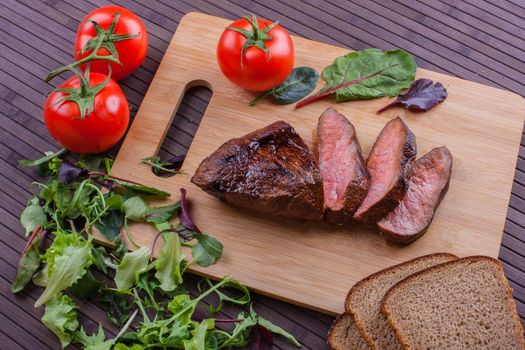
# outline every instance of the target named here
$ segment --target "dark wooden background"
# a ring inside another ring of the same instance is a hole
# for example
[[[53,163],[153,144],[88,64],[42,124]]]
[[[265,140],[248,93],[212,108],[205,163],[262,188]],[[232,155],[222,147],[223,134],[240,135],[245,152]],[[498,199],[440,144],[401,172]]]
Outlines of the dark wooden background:
[[[233,19],[251,13],[278,21],[292,33],[311,39],[354,49],[377,47],[384,49],[401,47],[415,56],[419,66],[512,91],[525,97],[525,0],[372,0],[309,0],[305,1],[249,0],[120,1],[112,2],[127,7],[142,18],[149,32],[150,45],[147,59],[142,67],[121,84],[133,109],[138,108],[179,21],[187,12],[198,11]],[[62,80],[58,79],[49,85],[41,80],[47,72],[72,60],[72,46],[77,25],[88,11],[111,2],[100,0],[79,1],[75,0],[3,0],[0,4],[0,203],[0,349],[56,349],[60,347],[57,339],[39,322],[43,309],[34,309],[33,304],[40,291],[30,288],[15,296],[9,289],[14,276],[19,254],[26,242],[18,218],[30,195],[30,183],[38,178],[34,172],[18,165],[18,158],[38,158],[43,151],[59,149],[48,134],[42,119],[43,96]],[[514,296],[523,322],[525,313],[525,150],[522,142],[500,255],[514,292]],[[333,318],[264,297],[255,295],[255,307],[264,316],[295,334],[307,349],[324,349],[327,331]],[[196,89],[186,96],[163,146],[162,155],[184,154],[191,140],[210,95],[206,90]],[[82,304],[81,321],[92,331],[99,321],[114,335],[116,330],[106,323],[103,307],[93,303]],[[276,349],[292,349],[287,342],[277,338]],[[235,317],[238,309],[226,308],[223,317]]]

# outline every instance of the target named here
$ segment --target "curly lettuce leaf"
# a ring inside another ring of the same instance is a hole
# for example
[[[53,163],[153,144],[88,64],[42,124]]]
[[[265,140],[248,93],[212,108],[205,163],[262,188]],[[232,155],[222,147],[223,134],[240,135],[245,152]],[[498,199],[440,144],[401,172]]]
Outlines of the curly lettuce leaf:
[[[42,294],[35,303],[35,308],[44,304],[63,290],[71,286],[84,275],[87,269],[92,263],[91,251],[92,247],[91,237],[87,240],[78,234],[58,233],[54,241],[45,254],[43,259],[47,265],[47,274],[48,279],[46,288]]]
[[[191,339],[187,339],[183,340],[184,348],[186,350],[206,350],[206,336],[209,330],[214,329],[215,325],[214,319],[205,319],[193,330],[191,331],[192,337]]]
[[[98,332],[91,335],[87,335],[82,326],[80,330],[76,335],[76,341],[80,343],[84,346],[84,350],[110,350],[114,343],[115,343],[115,339],[106,340],[106,336],[104,331],[101,325],[99,324]]]
[[[45,305],[45,312],[41,319],[45,326],[53,332],[60,340],[62,347],[64,347],[71,343],[73,336],[72,336],[79,325],[77,318],[77,307],[69,296],[65,295],[57,295],[50,299]]]

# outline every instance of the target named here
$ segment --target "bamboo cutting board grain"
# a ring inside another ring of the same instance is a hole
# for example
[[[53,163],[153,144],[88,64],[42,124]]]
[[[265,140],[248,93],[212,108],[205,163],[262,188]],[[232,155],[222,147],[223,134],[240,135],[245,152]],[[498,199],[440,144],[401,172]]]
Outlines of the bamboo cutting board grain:
[[[254,107],[248,107],[248,102],[254,95],[235,86],[222,75],[216,61],[215,52],[217,40],[228,20],[192,12],[183,18],[168,48],[114,164],[113,174],[135,181],[157,187],[172,193],[172,201],[178,200],[180,187],[187,188],[194,218],[201,230],[219,239],[224,245],[224,255],[216,265],[205,268],[196,267],[192,271],[216,278],[229,274],[253,289],[262,293],[328,313],[342,312],[345,294],[356,281],[380,269],[425,254],[444,251],[464,256],[473,254],[498,255],[522,132],[525,109],[525,101],[518,95],[434,72],[418,69],[418,76],[432,79],[445,85],[449,94],[448,100],[426,113],[416,114],[396,107],[378,116],[374,111],[387,103],[387,99],[336,104],[329,98],[294,111],[294,105],[280,106],[264,100]],[[397,115],[401,116],[417,136],[418,157],[437,146],[446,145],[454,156],[453,173],[449,191],[438,210],[432,225],[421,239],[405,248],[386,243],[374,230],[355,225],[336,227],[323,223],[307,223],[263,215],[246,210],[234,208],[205,193],[190,183],[190,178],[201,161],[226,141],[278,120],[288,121],[310,146],[319,115],[328,106],[334,106],[351,120],[355,126],[365,154],[369,152],[377,135],[387,121]],[[158,178],[140,160],[157,153],[185,91],[196,84],[212,88],[213,95],[184,163],[182,173],[170,178]],[[321,69],[349,50],[295,37],[296,66],[310,66]],[[130,228],[136,243],[150,246],[155,233],[153,227],[137,223]]]

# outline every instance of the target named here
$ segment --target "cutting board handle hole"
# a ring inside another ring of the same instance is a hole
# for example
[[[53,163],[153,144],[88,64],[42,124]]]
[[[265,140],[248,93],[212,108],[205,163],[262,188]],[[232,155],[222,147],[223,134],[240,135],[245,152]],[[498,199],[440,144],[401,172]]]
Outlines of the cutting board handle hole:
[[[190,83],[178,108],[174,111],[174,115],[169,129],[158,153],[161,161],[176,160],[184,159],[189,147],[193,139],[212,96],[212,92],[207,83],[202,81],[195,81]],[[162,177],[172,177],[175,173],[165,172],[156,172],[152,170],[155,175]],[[183,163],[180,170],[184,171],[184,165]]]

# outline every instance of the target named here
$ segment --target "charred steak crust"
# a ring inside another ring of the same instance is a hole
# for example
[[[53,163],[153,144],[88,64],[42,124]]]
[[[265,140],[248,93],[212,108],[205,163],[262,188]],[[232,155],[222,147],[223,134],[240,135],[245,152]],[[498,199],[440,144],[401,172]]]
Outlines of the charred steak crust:
[[[317,221],[323,218],[323,194],[321,174],[317,163],[310,150],[291,125],[283,121],[278,121],[263,128],[254,131],[239,138],[229,140],[201,163],[190,181],[205,191],[235,206],[243,207],[266,213],[304,220]]]
[[[372,224],[378,221],[387,215],[396,208],[400,201],[403,197],[408,188],[408,183],[410,174],[409,170],[411,162],[414,160],[417,152],[416,141],[416,137],[400,117],[396,117],[386,124],[377,139],[367,160],[367,166],[370,170],[369,164],[374,161],[375,152],[381,152],[375,148],[381,146],[380,140],[385,134],[390,126],[394,123],[401,123],[403,135],[395,135],[403,138],[399,156],[399,171],[394,175],[397,177],[388,191],[378,200],[367,208],[359,208],[355,214],[353,219],[366,224]],[[375,191],[373,178],[369,192]],[[372,177],[374,177],[374,172],[370,171]],[[363,203],[366,204],[366,197]],[[389,144],[385,146],[391,147]]]
[[[438,207],[448,190],[452,171],[453,159],[452,155],[446,146],[441,146],[432,150],[414,162],[410,168],[409,187],[406,193],[398,206],[392,212],[377,223],[378,228],[385,238],[396,243],[407,244],[412,242],[419,238],[426,232],[432,221]]]
[[[325,217],[332,224],[343,224],[350,220],[366,196],[370,185],[370,176],[363,159],[361,149],[355,128],[349,120],[333,108],[329,108],[320,116],[317,128],[317,154],[323,179],[325,210]]]

